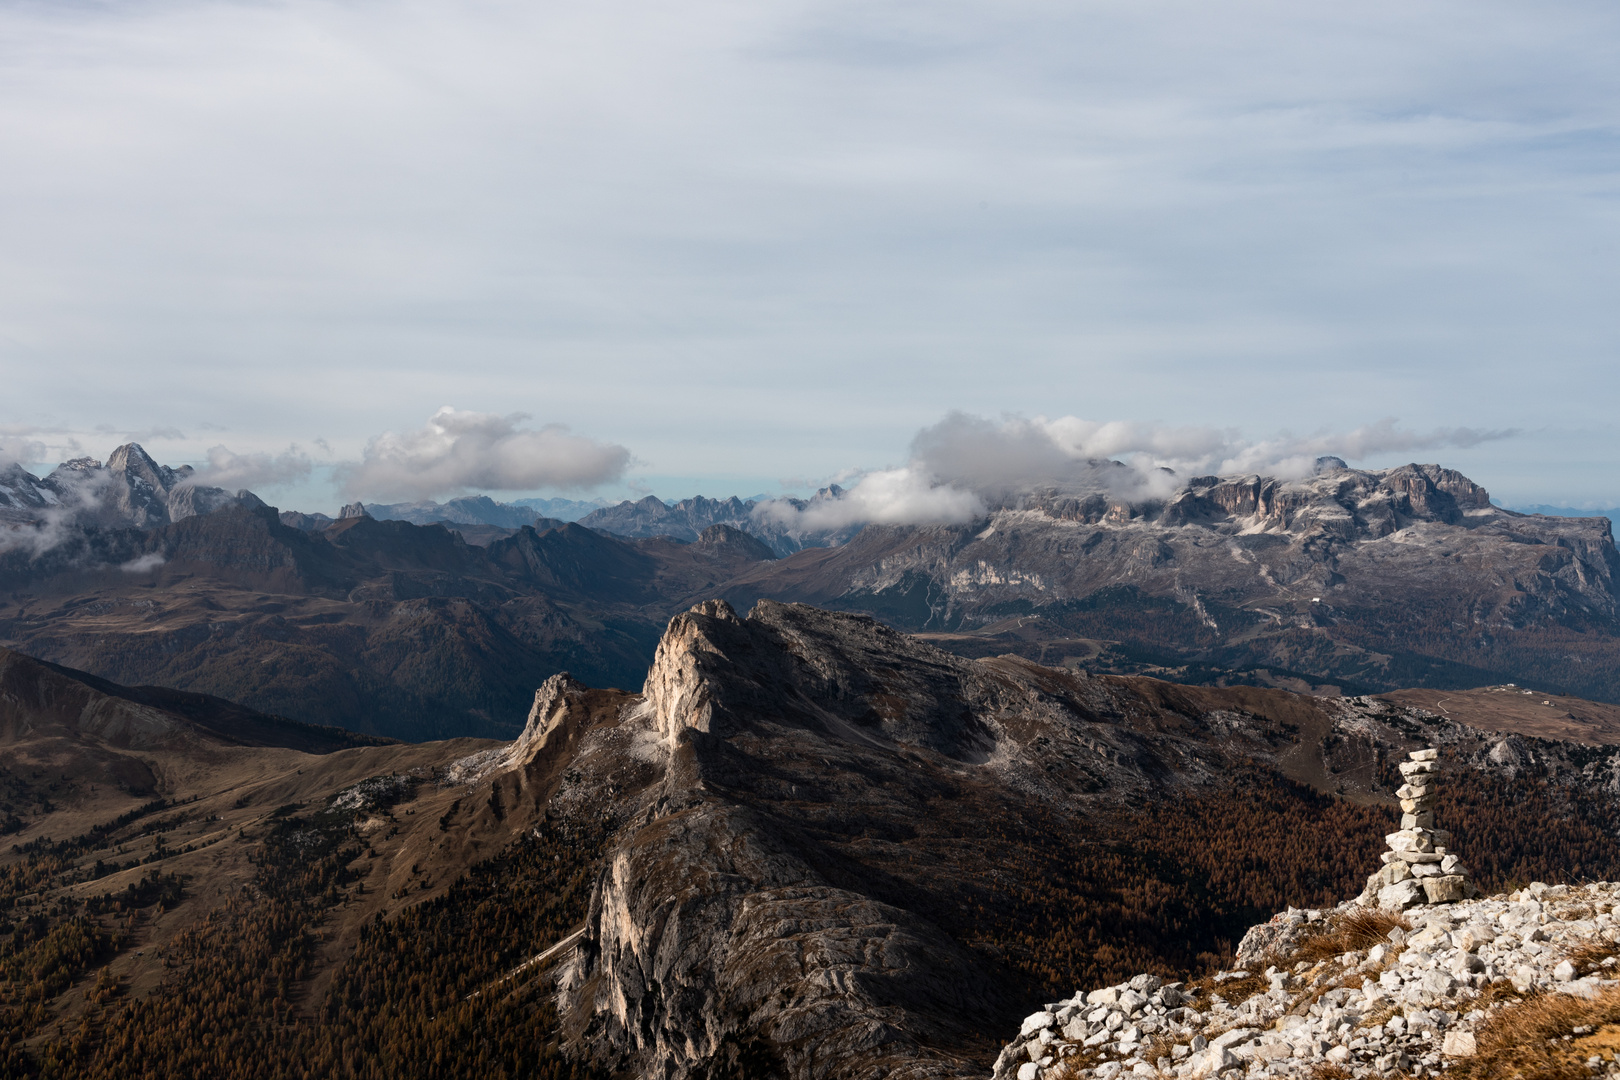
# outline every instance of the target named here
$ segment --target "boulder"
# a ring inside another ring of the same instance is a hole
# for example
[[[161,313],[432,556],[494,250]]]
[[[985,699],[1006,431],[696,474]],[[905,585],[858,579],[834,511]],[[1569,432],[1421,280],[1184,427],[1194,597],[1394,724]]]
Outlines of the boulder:
[[[1378,890],[1378,905],[1385,909],[1401,911],[1427,901],[1427,883],[1450,880],[1446,878],[1428,878],[1422,886],[1415,880],[1404,880]]]
[[[1422,878],[1422,892],[1427,896],[1428,903],[1450,903],[1465,899],[1467,891],[1467,879],[1460,875],[1442,875]]]
[[[1445,1034],[1442,1045],[1442,1054],[1448,1057],[1463,1057],[1472,1056],[1477,1053],[1477,1045],[1475,1036],[1472,1031],[1453,1029]]]
[[[1240,1065],[1240,1060],[1226,1047],[1212,1046],[1195,1057],[1187,1075],[1193,1080],[1214,1076],[1223,1070]]]

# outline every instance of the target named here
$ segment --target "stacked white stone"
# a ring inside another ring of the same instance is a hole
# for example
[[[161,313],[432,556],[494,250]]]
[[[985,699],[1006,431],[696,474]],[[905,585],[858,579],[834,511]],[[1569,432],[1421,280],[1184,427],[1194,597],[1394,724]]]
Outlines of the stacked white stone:
[[[1400,910],[1424,903],[1450,903],[1477,895],[1466,868],[1446,847],[1451,833],[1434,827],[1434,808],[1438,775],[1438,750],[1431,748],[1410,752],[1410,760],[1399,765],[1405,783],[1397,792],[1403,813],[1400,831],[1385,836],[1389,850],[1380,857],[1385,866],[1368,880],[1367,895],[1376,895],[1379,906]]]

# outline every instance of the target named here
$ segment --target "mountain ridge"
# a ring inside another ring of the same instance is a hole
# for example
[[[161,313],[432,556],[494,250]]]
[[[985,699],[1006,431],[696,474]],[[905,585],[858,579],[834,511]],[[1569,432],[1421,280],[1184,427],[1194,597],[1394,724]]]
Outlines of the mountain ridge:
[[[386,1075],[488,1076],[487,1053],[588,1076],[938,1077],[986,1075],[1026,1004],[1142,971],[1210,971],[1247,927],[1289,904],[1321,905],[1359,889],[1396,817],[1394,760],[1412,745],[1438,745],[1456,808],[1447,819],[1480,879],[1620,872],[1620,750],[1488,732],[1378,699],[1319,699],[1257,687],[1211,688],[1042,667],[1016,655],[972,661],[928,646],[864,616],[763,601],[745,617],[711,599],[671,619],[641,692],[594,688],[560,673],[538,685],[519,739],[348,747],[325,754],[227,744],[205,733],[171,750],[121,752],[90,731],[80,745],[147,761],[148,788],[40,768],[58,751],[48,732],[0,729],[0,795],[16,818],[14,847],[0,859],[0,910],[27,912],[11,942],[42,1012],[5,1012],[8,1061],[72,1057],[85,1080],[117,1075],[136,1052],[171,1069],[264,1080],[308,1073],[379,1080]],[[54,967],[27,966],[71,932],[95,943]]]
[[[1534,680],[1543,689],[1620,702],[1620,618],[1614,541],[1607,519],[1531,517],[1492,506],[1487,491],[1459,473],[1429,464],[1365,471],[1325,459],[1314,476],[1288,482],[1262,476],[1174,478],[1156,495],[1124,464],[1097,462],[1089,492],[1050,488],[1011,497],[970,524],[858,526],[794,532],[781,521],[824,522],[848,494],[831,487],[803,504],[764,504],[789,515],[771,527],[747,500],[624,503],[597,520],[655,535],[627,539],[583,524],[541,519],[520,528],[379,520],[358,503],[337,520],[273,510],[245,492],[207,513],[186,513],[180,470],[152,474],[132,451],[120,457],[126,489],[150,494],[166,483],[181,519],[140,527],[110,500],[81,522],[36,507],[0,534],[0,642],[125,683],[172,683],[306,721],[410,738],[512,734],[533,685],[564,669],[598,685],[639,686],[668,617],[712,595],[745,609],[760,599],[792,600],[868,614],[968,657],[1014,652],[1043,663],[1197,683],[1252,683],[1347,695],[1416,686],[1449,689]],[[815,534],[837,546],[789,549]]]

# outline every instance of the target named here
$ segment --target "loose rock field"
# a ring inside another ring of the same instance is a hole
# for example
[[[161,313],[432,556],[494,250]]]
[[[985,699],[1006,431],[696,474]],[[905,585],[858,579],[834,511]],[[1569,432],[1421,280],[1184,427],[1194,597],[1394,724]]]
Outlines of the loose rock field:
[[[994,1080],[1061,1080],[1084,1077],[1112,1080],[1123,1075],[1179,1077],[1423,1076],[1476,1064],[1511,1031],[1532,1031],[1542,1055],[1552,1055],[1592,1075],[1620,1076],[1610,1025],[1620,1018],[1620,916],[1620,883],[1550,886],[1538,883],[1513,893],[1445,904],[1419,905],[1398,916],[1353,900],[1330,910],[1289,910],[1248,931],[1237,953],[1239,968],[1187,986],[1144,973],[1116,986],[1080,992],[1030,1015],[996,1061]],[[1514,1009],[1534,1014],[1535,1023],[1514,1024]]]

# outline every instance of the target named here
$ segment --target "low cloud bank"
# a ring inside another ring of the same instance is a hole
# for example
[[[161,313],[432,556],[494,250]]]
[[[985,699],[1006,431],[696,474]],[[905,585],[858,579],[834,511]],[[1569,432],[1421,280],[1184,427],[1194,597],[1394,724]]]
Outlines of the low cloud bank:
[[[0,471],[4,471],[14,466],[25,466],[31,463],[44,460],[49,452],[45,443],[19,435],[10,435],[0,428]]]
[[[940,524],[959,523],[983,516],[988,511],[984,500],[974,492],[939,482],[925,471],[910,467],[865,473],[850,489],[835,496],[815,499],[801,505],[785,500],[772,500],[758,505],[753,512],[756,521],[793,532],[832,532],[857,524]]]
[[[0,520],[0,554],[19,551],[34,559],[78,536],[82,521],[95,515],[100,509],[106,496],[110,477],[105,471],[97,469],[63,469],[56,475],[56,490],[50,490],[43,505],[24,508],[25,522]],[[13,463],[5,463],[0,469],[10,468]],[[22,492],[12,491],[13,498]]]
[[[236,454],[221,444],[207,450],[207,463],[180,482],[179,487],[205,486],[232,489],[275,486],[303,479],[311,473],[313,464],[307,455],[294,445],[283,454],[255,453]]]
[[[346,497],[385,500],[427,499],[475,491],[524,491],[538,488],[581,489],[619,480],[632,460],[628,448],[572,434],[564,425],[552,424],[536,428],[522,426],[530,417],[525,414],[500,415],[456,410],[447,406],[437,411],[421,429],[401,433],[389,432],[372,439],[359,462],[341,464],[336,475]]]
[[[983,516],[989,509],[1036,490],[1101,491],[1127,498],[1165,497],[1194,476],[1260,473],[1287,480],[1311,475],[1318,458],[1332,454],[1352,462],[1382,454],[1469,447],[1515,435],[1518,431],[1444,428],[1423,433],[1401,428],[1393,418],[1345,431],[1250,441],[1233,429],[1090,420],[1074,417],[993,420],[956,412],[914,437],[907,467],[868,472],[837,497],[797,505],[782,499],[762,504],[754,513],[762,522],[793,531],[825,531],[858,522],[897,524],[963,523]]]

